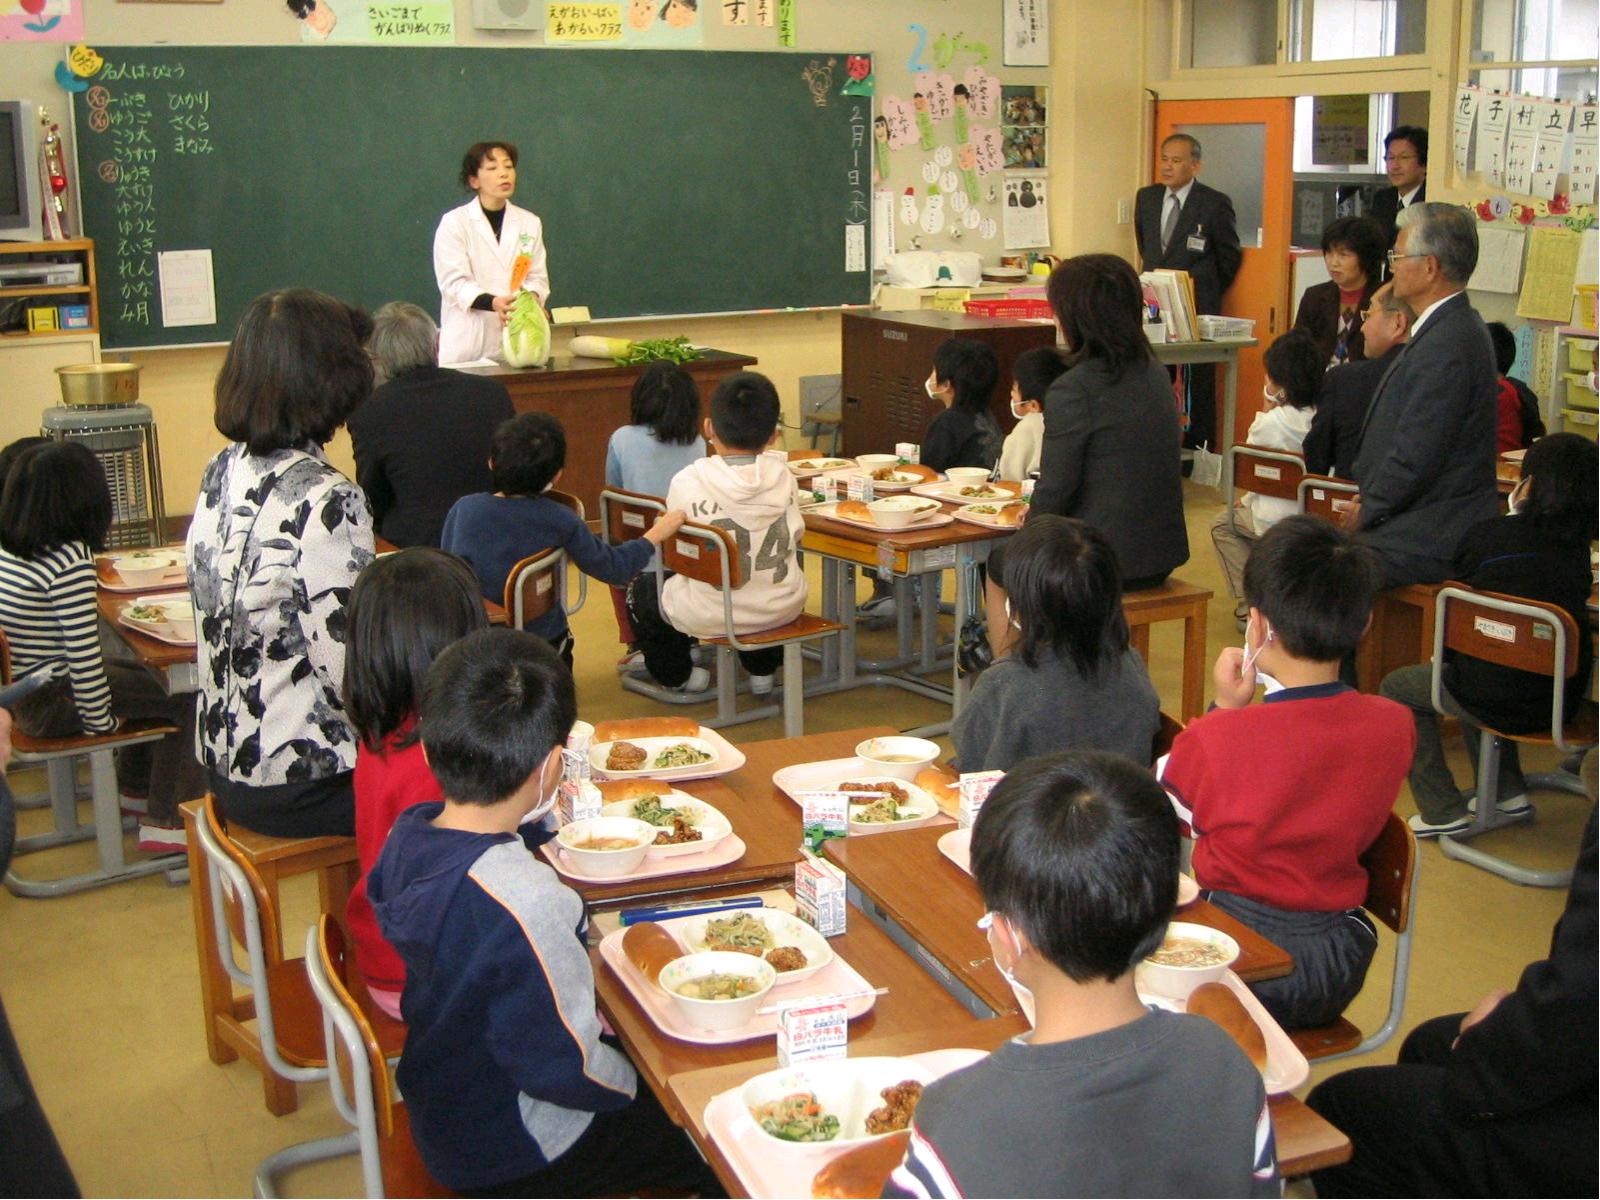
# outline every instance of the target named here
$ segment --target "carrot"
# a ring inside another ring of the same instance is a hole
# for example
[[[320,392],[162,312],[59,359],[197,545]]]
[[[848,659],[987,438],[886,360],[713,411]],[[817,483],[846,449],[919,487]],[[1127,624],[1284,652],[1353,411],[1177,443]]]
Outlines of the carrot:
[[[510,282],[510,292],[515,293],[520,289],[531,267],[531,257],[526,254],[519,254],[513,265]]]

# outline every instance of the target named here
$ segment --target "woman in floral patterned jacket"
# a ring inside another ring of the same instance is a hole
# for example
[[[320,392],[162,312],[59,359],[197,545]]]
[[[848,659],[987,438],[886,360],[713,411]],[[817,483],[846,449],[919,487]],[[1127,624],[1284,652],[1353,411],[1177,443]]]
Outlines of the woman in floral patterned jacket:
[[[372,390],[372,370],[361,344],[371,325],[365,314],[314,290],[289,290],[260,295],[243,315],[215,387],[215,425],[233,443],[207,464],[188,539],[191,584],[201,642],[197,750],[223,813],[229,820],[274,837],[354,833],[352,779],[357,743],[342,706],[345,605],[357,574],[374,556],[373,521],[363,491],[326,461],[322,447]]]

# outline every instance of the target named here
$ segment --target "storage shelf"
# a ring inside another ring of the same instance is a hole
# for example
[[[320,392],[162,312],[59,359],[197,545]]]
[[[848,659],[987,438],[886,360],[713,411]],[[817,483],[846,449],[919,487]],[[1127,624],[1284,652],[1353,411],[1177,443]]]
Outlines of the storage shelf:
[[[33,331],[22,329],[0,333],[0,343],[15,344],[23,341],[36,342],[41,338],[96,337],[99,331],[99,307],[96,292],[96,272],[93,240],[84,238],[37,242],[0,242],[0,262],[54,262],[80,265],[83,282],[77,284],[0,286],[0,301],[21,301],[24,308],[45,307],[53,297],[61,304],[81,303],[89,309],[88,327]],[[31,300],[46,301],[45,305],[27,304]]]
[[[39,297],[50,295],[88,295],[92,289],[86,285],[55,285],[57,286],[0,287],[0,299],[13,298]]]

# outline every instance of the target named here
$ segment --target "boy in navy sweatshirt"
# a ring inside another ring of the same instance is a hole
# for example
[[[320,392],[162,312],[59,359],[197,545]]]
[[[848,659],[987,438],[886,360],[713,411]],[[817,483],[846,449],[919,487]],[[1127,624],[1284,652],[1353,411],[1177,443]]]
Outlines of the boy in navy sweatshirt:
[[[667,512],[639,539],[611,547],[600,540],[575,511],[543,494],[559,482],[565,463],[566,441],[562,425],[551,415],[530,411],[503,423],[495,432],[489,453],[493,492],[465,495],[449,509],[440,537],[441,548],[466,560],[477,574],[484,597],[500,603],[511,570],[521,560],[555,546],[563,550],[580,571],[609,585],[624,586],[649,564],[655,549],[683,524],[683,512]],[[573,642],[564,611],[559,605],[526,626],[556,647],[570,670],[573,660]]]
[[[404,959],[408,978],[400,1007],[410,1029],[397,1074],[420,1155],[437,1181],[462,1194],[549,1195],[620,1195],[644,1189],[690,1192],[716,1187],[714,1179],[615,1046],[602,1038],[586,947],[583,901],[528,849],[546,836],[540,820],[554,804],[565,741],[577,713],[572,678],[549,645],[524,632],[491,628],[469,636],[445,651],[428,671],[420,711],[421,740],[446,801],[413,806],[398,819],[368,880],[368,893],[384,935]]]

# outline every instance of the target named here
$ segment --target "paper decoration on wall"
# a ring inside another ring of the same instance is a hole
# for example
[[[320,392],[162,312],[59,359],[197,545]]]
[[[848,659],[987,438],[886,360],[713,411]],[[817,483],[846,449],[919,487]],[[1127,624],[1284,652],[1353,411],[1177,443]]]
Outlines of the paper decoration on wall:
[[[875,177],[878,182],[887,182],[891,171],[891,164],[888,119],[880,114],[874,118],[874,155]]]
[[[376,43],[397,45],[450,44],[454,42],[454,8],[451,0],[423,0],[419,3],[402,0],[288,0],[287,8],[299,19],[301,40],[305,42]],[[596,19],[608,28],[620,25],[618,6],[614,4],[583,4],[584,9],[610,11],[595,13]]]
[[[930,70],[930,66],[923,58],[927,50],[928,38],[926,27],[917,23],[907,25],[908,30],[915,35],[914,44],[907,61],[907,72],[913,76]]]
[[[1009,169],[1042,169],[1046,167],[1046,135],[1044,127],[1008,127],[1003,131],[1004,151],[1004,166]]]
[[[934,155],[934,162],[941,168],[950,166],[954,159],[954,154],[950,146],[946,145],[941,145],[936,148]]]
[[[1538,128],[1533,158],[1531,195],[1547,200],[1554,198],[1566,158],[1567,142],[1573,115],[1573,104],[1561,102],[1544,102],[1535,106],[1535,117]]]
[[[937,68],[942,69],[950,66],[958,55],[968,54],[978,63],[986,62],[990,55],[990,47],[985,43],[972,41],[959,33],[952,35],[942,32],[934,42],[932,56],[934,64]]]
[[[80,40],[84,35],[83,14],[83,0],[0,0],[0,41],[40,41],[63,42]]]
[[[66,63],[73,75],[81,79],[91,79],[103,69],[105,61],[99,53],[85,44],[79,44],[72,47],[67,56]]]
[[[893,150],[905,149],[916,141],[915,118],[913,105],[895,95],[886,95],[881,102],[881,114],[886,123],[888,145]]]
[[[960,169],[964,193],[968,201],[974,205],[978,203],[981,195],[976,172],[977,150],[971,143],[965,143],[960,148],[957,158],[957,164]]]
[[[1529,230],[1527,254],[1522,291],[1518,301],[1517,315],[1528,318],[1564,322],[1571,318],[1574,287],[1582,238],[1577,232],[1567,228],[1535,226]]]
[[[1509,123],[1506,138],[1505,165],[1505,186],[1508,191],[1531,195],[1533,159],[1538,132],[1536,120],[1536,102],[1527,97],[1516,97],[1510,106]]]
[[[1514,201],[1508,197],[1499,195],[1483,198],[1470,205],[1481,222],[1493,222],[1503,220],[1516,225],[1529,226],[1549,218],[1556,218],[1562,226],[1581,233],[1595,224],[1596,206],[1592,204],[1572,204],[1568,196],[1559,194],[1549,201],[1535,200],[1526,203]]]
[[[956,190],[948,196],[948,205],[952,213],[959,216],[970,210],[971,201],[964,190]]]
[[[777,25],[779,45],[792,48],[796,45],[796,19],[795,0],[777,0]]]
[[[945,170],[938,180],[941,191],[947,195],[954,193],[961,184],[954,170]]]
[[[1001,84],[997,77],[979,66],[972,66],[964,73],[963,84],[967,90],[970,100],[971,115],[978,120],[992,120],[996,117],[1002,94]]]
[[[1600,172],[1600,106],[1586,105],[1576,109],[1573,132],[1573,143],[1570,173],[1569,197],[1573,204],[1594,204],[1597,199],[1597,176]]]
[[[919,144],[922,149],[931,151],[935,148],[934,133],[932,126],[929,99],[921,91],[914,93],[913,100],[914,115],[919,136]]]
[[[981,211],[972,207],[967,207],[962,214],[962,222],[965,227],[972,230],[978,230],[983,220]]]
[[[800,74],[807,84],[814,103],[817,107],[826,107],[833,84],[834,70],[838,60],[829,57],[826,62],[814,58]]]
[[[73,93],[86,91],[90,85],[88,80],[74,75],[65,62],[58,62],[55,67],[54,74],[56,83],[66,91]]]
[[[754,19],[756,24],[762,27],[771,28],[774,24],[775,0],[753,0]]]
[[[924,205],[920,224],[922,229],[930,235],[937,234],[944,230],[946,221],[943,196],[936,188],[931,191]]]
[[[971,144],[975,152],[975,166],[978,176],[984,176],[1002,169],[1004,162],[1002,136],[997,128],[989,127],[975,130]]]
[[[947,74],[922,73],[915,77],[914,82],[918,91],[927,101],[929,119],[933,122],[942,122],[950,119],[954,112],[954,91],[955,83],[952,77]]]
[[[1003,0],[1003,64],[1009,66],[1047,66],[1049,62],[1048,0]]]
[[[1020,249],[1044,247],[1050,245],[1046,179],[1008,177],[1005,182],[1005,197],[1002,215],[1004,233],[1003,244],[1006,249]]]
[[[992,218],[984,218],[981,223],[979,230],[980,236],[988,240],[994,239],[998,233],[998,223]]]
[[[1483,98],[1480,110],[1474,167],[1492,187],[1505,186],[1505,145],[1511,107],[1508,96],[1490,95]]]
[[[1469,169],[1471,141],[1482,96],[1481,88],[1469,86],[1457,89],[1453,120],[1453,164],[1456,178],[1460,180]]]
[[[1477,265],[1468,285],[1471,290],[1514,294],[1519,290],[1523,255],[1526,243],[1526,235],[1520,227],[1484,225],[1478,229],[1479,251]]]
[[[899,209],[901,223],[910,226],[916,225],[919,213],[916,197],[915,189],[907,186],[901,198]]]
[[[880,188],[873,192],[872,241],[873,254],[872,263],[874,270],[883,269],[887,264],[888,257],[895,252],[895,235],[894,226],[895,196],[891,190]]]
[[[871,55],[849,55],[845,62],[845,80],[841,88],[841,94],[855,96],[872,96],[876,88]]]
[[[922,164],[921,172],[923,180],[929,184],[933,184],[937,183],[940,173],[940,168],[936,161],[928,160]]]
[[[704,44],[704,24],[697,0],[546,0],[546,44],[570,44],[590,42],[604,42],[630,46],[691,46]],[[448,6],[451,0],[439,0]]]

